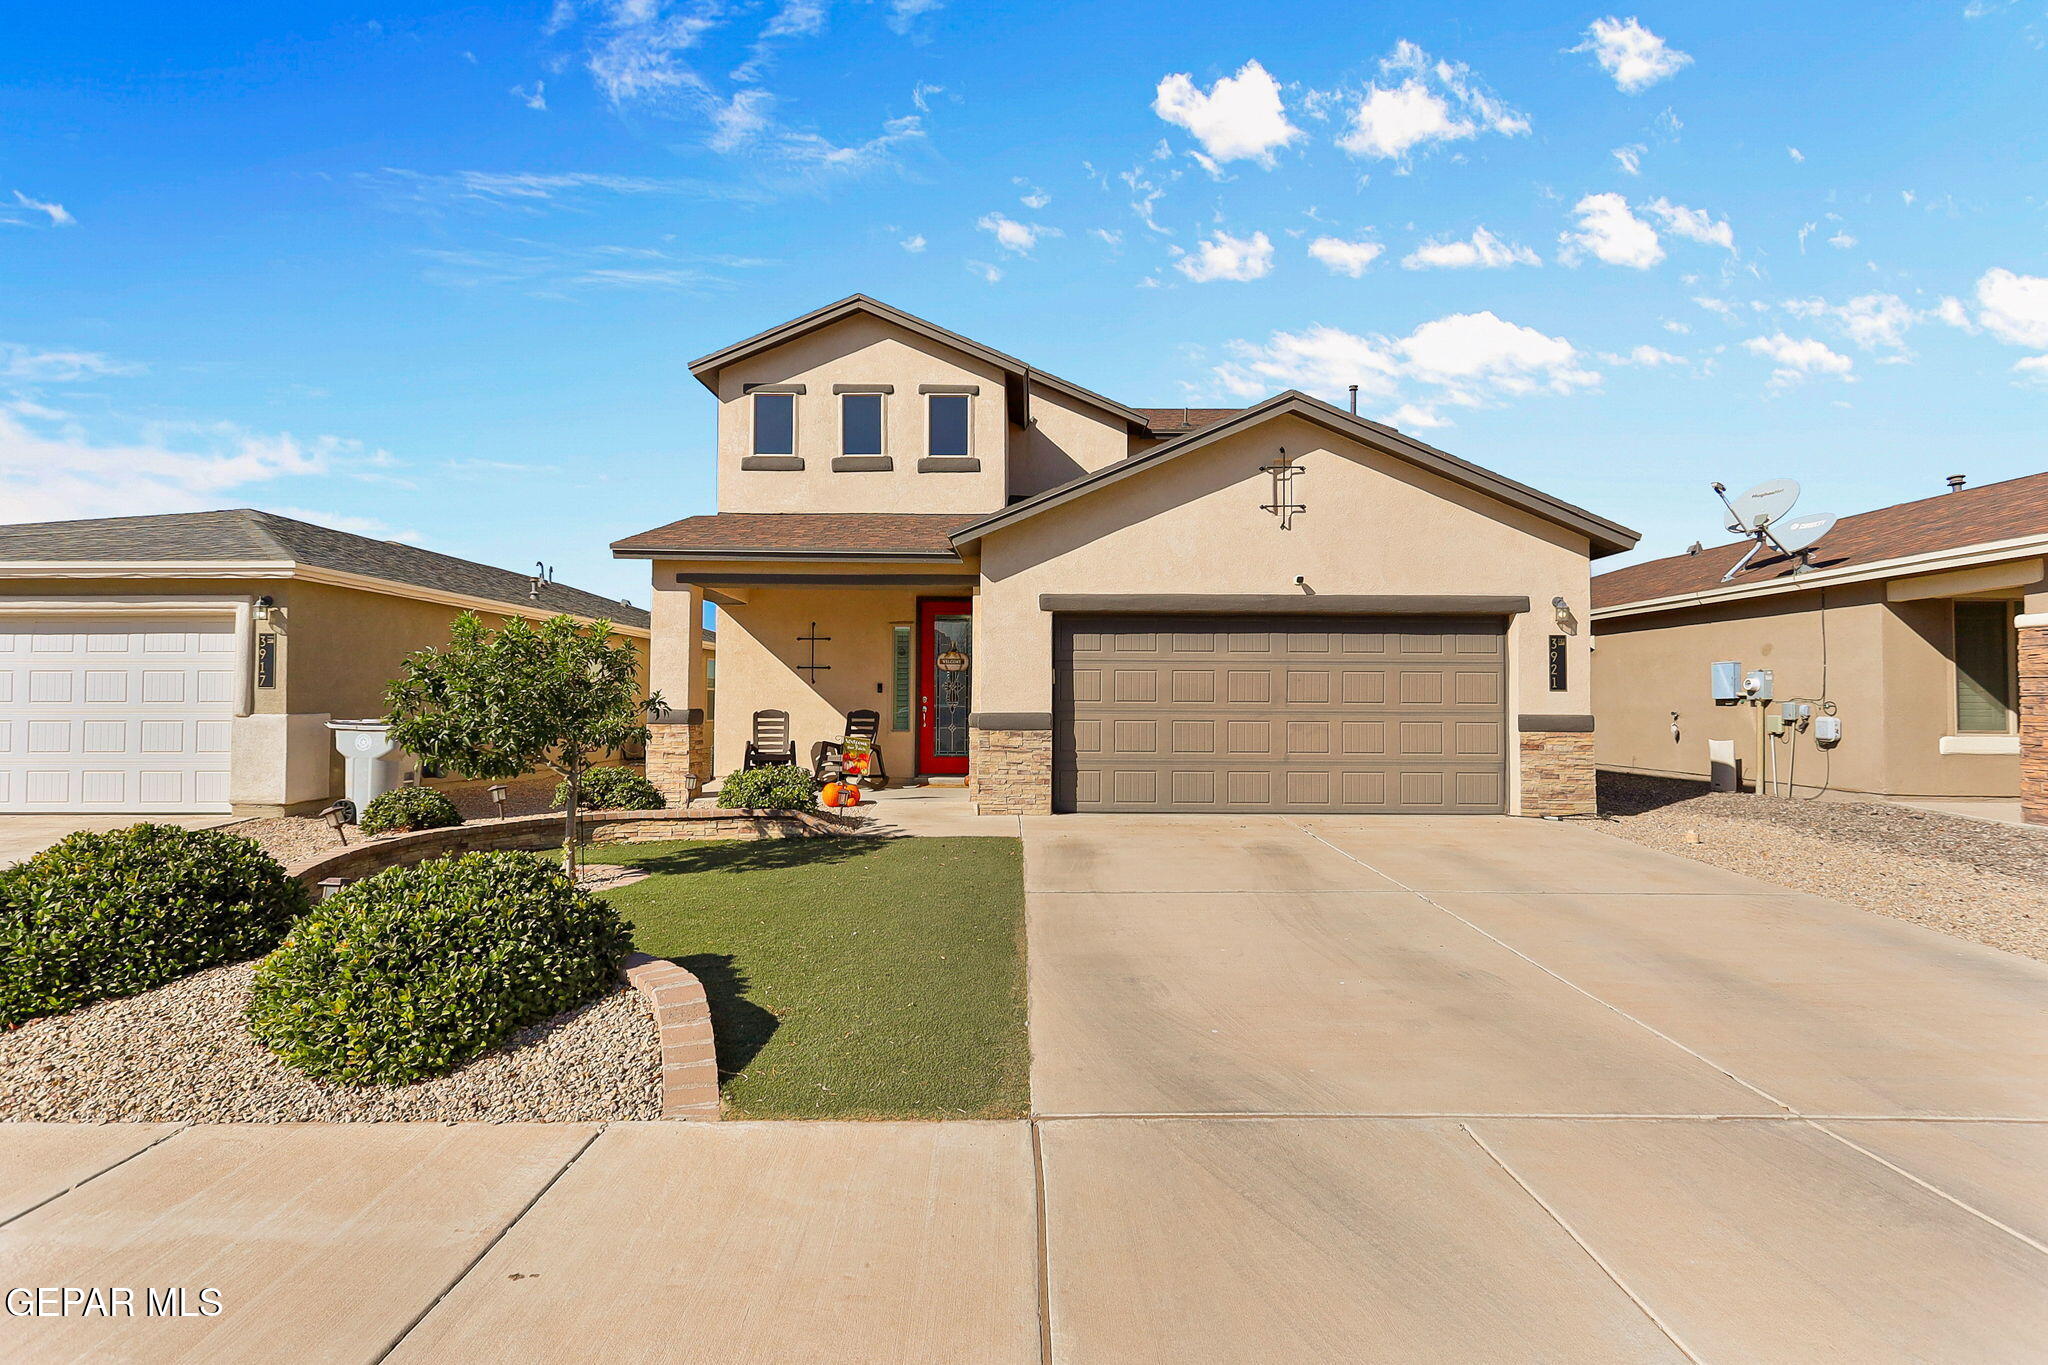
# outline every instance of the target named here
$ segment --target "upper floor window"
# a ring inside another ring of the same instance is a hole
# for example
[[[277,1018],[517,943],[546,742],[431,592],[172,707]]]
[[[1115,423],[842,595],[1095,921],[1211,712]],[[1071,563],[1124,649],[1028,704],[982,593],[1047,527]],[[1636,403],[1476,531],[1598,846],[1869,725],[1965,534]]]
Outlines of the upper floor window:
[[[2007,601],[1961,600],[1954,602],[1954,650],[1957,734],[2013,732],[2017,689],[2015,603]]]
[[[930,394],[928,398],[928,458],[965,458],[969,456],[970,396],[962,394]]]
[[[841,396],[841,418],[842,454],[848,456],[878,456],[883,454],[883,396],[878,393],[849,393]]]
[[[787,393],[758,393],[753,396],[753,453],[757,455],[790,456],[795,454],[795,396]]]

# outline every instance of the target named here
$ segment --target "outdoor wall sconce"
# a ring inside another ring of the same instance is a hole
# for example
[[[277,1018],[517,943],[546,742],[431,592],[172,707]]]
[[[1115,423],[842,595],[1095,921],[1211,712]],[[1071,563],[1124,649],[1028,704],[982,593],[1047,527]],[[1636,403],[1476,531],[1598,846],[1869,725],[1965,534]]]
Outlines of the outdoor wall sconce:
[[[253,618],[256,623],[267,624],[272,620],[272,614],[276,604],[274,597],[267,594],[259,597],[255,600],[253,611]]]
[[[1555,596],[1552,601],[1552,605],[1558,627],[1568,634],[1576,634],[1577,621],[1567,600],[1561,596]]]
[[[509,790],[508,784],[493,784],[487,788],[487,792],[494,804],[497,818],[501,820],[505,818],[505,805]]]

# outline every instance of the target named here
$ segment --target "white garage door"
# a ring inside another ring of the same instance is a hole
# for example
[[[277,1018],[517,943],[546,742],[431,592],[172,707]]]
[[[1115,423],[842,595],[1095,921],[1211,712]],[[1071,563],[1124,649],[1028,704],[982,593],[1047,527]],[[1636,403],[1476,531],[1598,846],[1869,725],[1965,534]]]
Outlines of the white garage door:
[[[231,726],[236,707],[237,644],[233,617],[0,617],[0,812],[228,813]]]

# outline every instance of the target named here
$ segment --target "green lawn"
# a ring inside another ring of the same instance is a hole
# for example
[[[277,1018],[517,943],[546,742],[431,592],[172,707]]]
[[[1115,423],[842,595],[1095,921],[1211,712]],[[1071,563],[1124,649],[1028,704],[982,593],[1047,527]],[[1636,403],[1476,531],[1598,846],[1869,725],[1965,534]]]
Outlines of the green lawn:
[[[702,979],[710,999],[725,1094],[734,1115],[753,1118],[984,1118],[1022,1115],[1029,1105],[1020,841],[991,837],[878,839],[843,837],[601,846],[587,850],[588,861],[641,866],[655,875],[605,894],[635,928],[639,950],[676,961]]]

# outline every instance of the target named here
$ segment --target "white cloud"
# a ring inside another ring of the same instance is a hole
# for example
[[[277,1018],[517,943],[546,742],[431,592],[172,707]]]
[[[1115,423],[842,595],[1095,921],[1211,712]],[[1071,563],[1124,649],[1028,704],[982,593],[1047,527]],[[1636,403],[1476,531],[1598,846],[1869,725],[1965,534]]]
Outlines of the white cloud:
[[[26,195],[17,189],[12,192],[17,206],[31,213],[40,213],[47,218],[50,226],[66,226],[75,225],[76,219],[62,204],[39,200]],[[20,219],[9,219],[4,221],[20,222]]]
[[[901,240],[899,244],[905,251],[914,254],[921,253],[926,250],[928,244],[926,238],[921,234],[914,234]]]
[[[1806,159],[1805,155],[1796,147],[1788,146],[1786,149],[1791,160],[1795,163],[1803,163]]]
[[[1933,316],[1944,324],[1972,334],[1978,329],[1970,318],[1967,309],[1960,299],[1952,296],[1945,296],[1938,303],[1933,311]]]
[[[1415,44],[1403,39],[1380,64],[1381,74],[1390,84],[1370,83],[1350,115],[1350,130],[1337,140],[1340,147],[1354,156],[1404,161],[1412,151],[1434,143],[1467,139],[1488,131],[1510,136],[1529,133],[1528,118],[1506,106],[1480,85],[1463,64],[1432,60]],[[1339,97],[1319,96],[1321,103]]]
[[[1025,190],[1019,201],[1026,207],[1035,210],[1041,209],[1050,204],[1052,197],[1049,193],[1020,177],[1014,177],[1012,183]]]
[[[1540,259],[1535,252],[1519,244],[1503,241],[1481,225],[1468,240],[1430,239],[1402,260],[1403,268],[1414,270],[1432,268],[1502,268],[1515,265],[1540,265]]]
[[[1160,118],[1189,130],[1214,164],[1247,159],[1269,168],[1275,164],[1275,153],[1304,134],[1288,120],[1277,81],[1256,61],[1248,61],[1234,76],[1222,77],[1205,93],[1187,73],[1169,74],[1158,83],[1152,109]]]
[[[917,19],[926,14],[934,12],[943,7],[944,0],[890,0],[887,23],[891,30],[900,34],[909,33],[913,28]]]
[[[1339,402],[1348,385],[1356,384],[1379,412],[1392,412],[1398,425],[1417,427],[1444,425],[1438,406],[1474,408],[1494,405],[1504,399],[1544,393],[1562,394],[1597,385],[1601,376],[1585,368],[1582,357],[1568,341],[1508,322],[1489,312],[1450,315],[1423,324],[1405,337],[1355,334],[1324,325],[1274,334],[1262,345],[1239,340],[1229,346],[1233,359],[1213,370],[1219,384],[1233,394],[1252,398],[1281,388],[1299,388]]]
[[[1120,247],[1124,239],[1122,231],[1102,228],[1090,229],[1090,234],[1111,247]]]
[[[1651,345],[1643,344],[1634,347],[1626,353],[1600,353],[1599,359],[1608,364],[1649,368],[1658,368],[1668,366],[1681,366],[1687,363],[1684,358]]]
[[[382,452],[367,453],[359,443],[327,435],[303,441],[290,435],[254,433],[229,424],[147,430],[124,440],[98,438],[62,415],[18,406],[0,410],[0,500],[11,520],[32,521],[199,510],[248,499],[249,491],[278,480],[345,472],[351,465],[389,462]]]
[[[713,128],[707,144],[715,151],[731,153],[749,145],[770,126],[774,95],[765,89],[751,88],[735,92],[729,101],[712,100],[707,110]]]
[[[1062,235],[1057,230],[1040,225],[1021,223],[997,212],[983,215],[977,222],[977,227],[992,234],[1002,249],[1021,255],[1028,255],[1037,245],[1041,237]]]
[[[2019,378],[2029,383],[2048,384],[2048,354],[2023,358],[2013,364],[2012,369]]]
[[[1586,33],[1586,41],[1571,51],[1590,51],[1602,69],[1613,77],[1618,88],[1625,93],[1634,94],[1675,74],[1694,60],[1689,55],[1669,46],[1664,39],[1647,29],[1634,16],[1625,20],[1611,16],[1594,21]]]
[[[1356,278],[1362,276],[1367,267],[1384,252],[1384,247],[1380,243],[1369,241],[1348,241],[1330,235],[1314,238],[1309,247],[1309,254],[1332,271]]]
[[[993,284],[1001,280],[1004,272],[1001,268],[991,263],[968,259],[965,263],[968,270],[982,278],[985,282]]]
[[[2002,268],[1993,268],[1979,279],[1976,290],[1979,307],[1978,322],[1993,336],[2002,342],[2034,349],[2048,350],[2048,277],[2020,275]]]
[[[1567,265],[1575,264],[1588,252],[1603,262],[1644,270],[1664,260],[1665,254],[1654,228],[1633,215],[1624,197],[1612,192],[1586,195],[1573,208],[1579,228],[1560,235],[1560,260]]]
[[[1840,250],[1846,250],[1855,247],[1858,243],[1858,239],[1844,230],[1838,230],[1834,235],[1827,239],[1829,245]]]
[[[1195,282],[1208,282],[1220,280],[1244,282],[1259,279],[1271,272],[1273,261],[1273,244],[1263,231],[1255,231],[1248,237],[1237,237],[1219,229],[1213,236],[1200,242],[1193,254],[1174,248],[1175,268]]]
[[[117,361],[101,353],[75,350],[41,350],[13,343],[0,343],[0,377],[26,384],[67,383],[86,379],[137,373],[142,367],[125,362]]]
[[[1743,343],[1746,350],[1771,360],[1776,367],[1771,375],[1771,387],[1780,390],[1814,376],[1831,376],[1846,379],[1852,378],[1853,362],[1816,339],[1793,339],[1781,331],[1770,336],[1753,337]]]
[[[1923,317],[1896,294],[1868,294],[1853,298],[1843,305],[1831,305],[1819,298],[1786,300],[1784,307],[1792,315],[1804,318],[1824,318],[1838,326],[1849,339],[1864,350],[1906,351],[1905,333]]]
[[[1734,248],[1732,229],[1726,220],[1715,221],[1708,212],[1671,203],[1668,199],[1661,197],[1643,206],[1644,210],[1663,224],[1667,231],[1705,244],[1719,246],[1732,252]]]
[[[537,79],[529,91],[524,85],[512,87],[509,92],[529,109],[537,111],[546,111],[547,107],[545,96],[545,81]]]
[[[1646,144],[1636,143],[1613,149],[1611,153],[1624,173],[1633,176],[1640,175],[1641,158],[1647,151]]]

